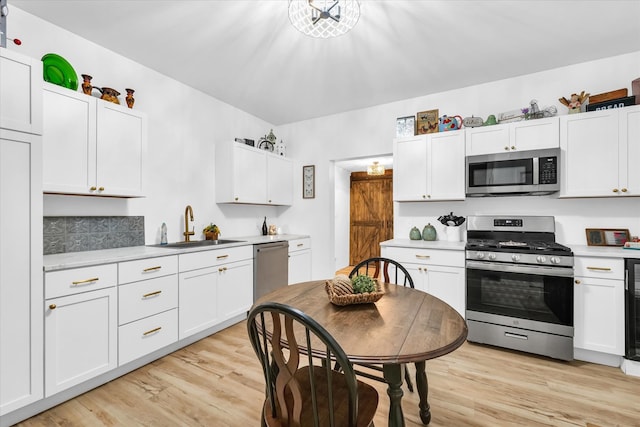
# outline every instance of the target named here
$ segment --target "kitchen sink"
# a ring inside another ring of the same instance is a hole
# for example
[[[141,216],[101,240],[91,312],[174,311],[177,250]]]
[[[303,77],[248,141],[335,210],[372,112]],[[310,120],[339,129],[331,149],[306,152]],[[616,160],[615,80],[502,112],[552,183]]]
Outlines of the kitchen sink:
[[[150,245],[148,246],[176,249],[184,249],[196,247],[211,246],[227,244],[232,243],[240,243],[245,241],[237,240],[232,240],[221,239],[217,240],[206,240],[183,242],[175,242],[162,245],[160,244]]]

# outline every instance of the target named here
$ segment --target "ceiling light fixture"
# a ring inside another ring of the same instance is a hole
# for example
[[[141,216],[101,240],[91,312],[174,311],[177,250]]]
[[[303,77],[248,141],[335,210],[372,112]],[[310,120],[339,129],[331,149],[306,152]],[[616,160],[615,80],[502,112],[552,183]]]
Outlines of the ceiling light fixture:
[[[384,175],[385,173],[385,169],[383,165],[379,164],[379,162],[374,160],[373,164],[368,166],[367,169],[367,174],[370,175]]]
[[[344,34],[351,30],[357,23],[360,15],[360,7],[357,0],[289,0],[289,18],[293,26],[302,33],[315,38],[325,38],[336,37]]]

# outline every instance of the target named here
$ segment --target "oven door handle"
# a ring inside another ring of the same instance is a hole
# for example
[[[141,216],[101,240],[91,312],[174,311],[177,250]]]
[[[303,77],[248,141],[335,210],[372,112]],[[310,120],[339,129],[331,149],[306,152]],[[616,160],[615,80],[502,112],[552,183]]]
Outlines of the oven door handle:
[[[487,262],[467,260],[466,263],[466,268],[469,269],[502,272],[516,273],[551,276],[564,277],[573,277],[573,268],[564,268],[541,266],[506,264],[499,264]]]

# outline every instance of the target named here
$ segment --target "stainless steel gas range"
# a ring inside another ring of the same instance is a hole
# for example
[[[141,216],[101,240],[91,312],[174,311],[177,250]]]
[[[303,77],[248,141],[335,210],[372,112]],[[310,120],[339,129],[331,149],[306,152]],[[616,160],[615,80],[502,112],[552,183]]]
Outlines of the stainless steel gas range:
[[[569,248],[555,242],[555,221],[553,216],[470,216],[467,221],[466,268],[466,317],[469,329],[468,340],[567,360],[573,360],[573,254]]]

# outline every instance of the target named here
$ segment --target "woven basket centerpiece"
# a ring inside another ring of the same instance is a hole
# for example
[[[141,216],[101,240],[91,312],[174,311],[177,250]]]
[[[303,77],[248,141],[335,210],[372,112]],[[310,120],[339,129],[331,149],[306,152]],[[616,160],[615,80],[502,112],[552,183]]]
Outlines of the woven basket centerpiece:
[[[339,275],[325,282],[325,289],[331,303],[341,306],[354,304],[373,303],[379,300],[384,294],[381,284],[378,279],[373,279],[374,281],[376,290],[372,292],[355,293],[352,283],[352,281],[347,275]]]

